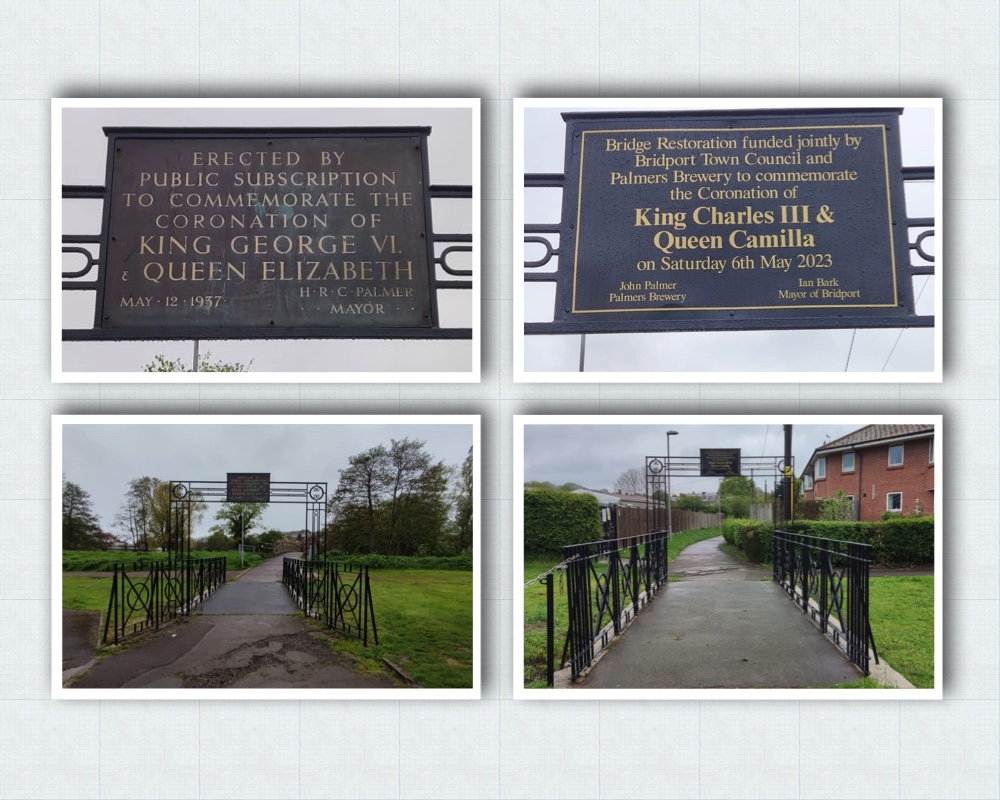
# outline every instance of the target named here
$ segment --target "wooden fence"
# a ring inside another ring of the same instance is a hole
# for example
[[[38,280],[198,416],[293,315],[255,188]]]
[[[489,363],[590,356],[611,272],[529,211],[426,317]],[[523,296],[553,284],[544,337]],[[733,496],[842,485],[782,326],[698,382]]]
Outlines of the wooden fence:
[[[617,509],[617,518],[618,522],[617,537],[622,538],[644,534],[657,528],[666,529],[665,508],[648,509],[644,507],[625,506],[619,505]],[[671,529],[674,533],[708,527],[721,527],[723,515],[718,513],[695,512],[672,509]]]

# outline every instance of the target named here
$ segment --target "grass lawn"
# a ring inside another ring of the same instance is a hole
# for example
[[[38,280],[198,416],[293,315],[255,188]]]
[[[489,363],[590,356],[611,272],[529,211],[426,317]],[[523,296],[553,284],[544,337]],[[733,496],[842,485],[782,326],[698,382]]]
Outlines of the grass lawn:
[[[380,645],[365,648],[359,641],[343,637],[333,646],[338,651],[347,651],[353,654],[359,666],[370,671],[384,672],[383,657],[395,664],[424,688],[471,688],[473,672],[473,609],[472,572],[451,570],[372,570],[370,574],[371,588]]]
[[[524,685],[529,688],[545,687],[546,657],[546,588],[540,583],[534,583],[524,591]],[[557,663],[561,656],[568,628],[568,606],[565,596],[565,573],[561,571],[555,575],[554,618],[554,655]],[[673,561],[679,552],[692,544],[721,535],[721,531],[715,527],[684,532],[675,534],[668,543],[668,562]],[[524,581],[529,581],[561,562],[557,556],[525,556]],[[599,565],[598,571],[603,571],[603,565]]]
[[[112,579],[104,575],[91,577],[85,576],[64,576],[62,580],[63,596],[62,605],[64,609],[99,611],[102,615],[102,621],[107,612],[111,593]]]
[[[918,688],[934,688],[934,579],[931,575],[870,578],[870,621],[878,655]]]

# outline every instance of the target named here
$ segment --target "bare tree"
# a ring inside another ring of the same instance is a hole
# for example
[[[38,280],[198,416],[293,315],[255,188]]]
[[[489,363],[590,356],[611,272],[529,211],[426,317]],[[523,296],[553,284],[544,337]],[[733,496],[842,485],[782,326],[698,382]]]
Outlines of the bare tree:
[[[628,468],[620,473],[615,484],[615,492],[621,494],[642,495],[646,492],[645,478],[643,470],[636,468]]]

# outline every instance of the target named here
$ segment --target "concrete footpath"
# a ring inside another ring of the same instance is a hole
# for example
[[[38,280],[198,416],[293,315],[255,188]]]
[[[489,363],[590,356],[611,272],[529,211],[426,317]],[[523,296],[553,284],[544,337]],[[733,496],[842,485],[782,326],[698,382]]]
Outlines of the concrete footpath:
[[[100,660],[74,680],[71,669],[67,688],[391,688],[395,685],[388,676],[355,675],[350,654],[336,654],[325,641],[337,637],[321,632],[301,616],[293,616],[297,609],[281,582],[283,557],[276,557],[241,575],[238,580],[221,587],[192,614],[151,634],[148,638]],[[71,629],[77,635],[78,624]]]
[[[670,566],[670,575],[681,580],[670,582],[583,679],[574,684],[581,688],[779,688],[824,687],[858,680],[861,675],[770,579],[771,571],[744,563],[718,549],[722,536],[694,544],[682,551]]]

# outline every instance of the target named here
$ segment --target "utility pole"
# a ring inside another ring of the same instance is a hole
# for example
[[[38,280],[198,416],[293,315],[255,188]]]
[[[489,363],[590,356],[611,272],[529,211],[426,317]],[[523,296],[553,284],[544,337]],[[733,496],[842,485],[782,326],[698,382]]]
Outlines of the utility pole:
[[[794,475],[792,449],[792,425],[784,424],[784,472],[783,485],[784,489],[783,506],[783,514],[785,522],[791,522],[793,514],[793,505]]]

